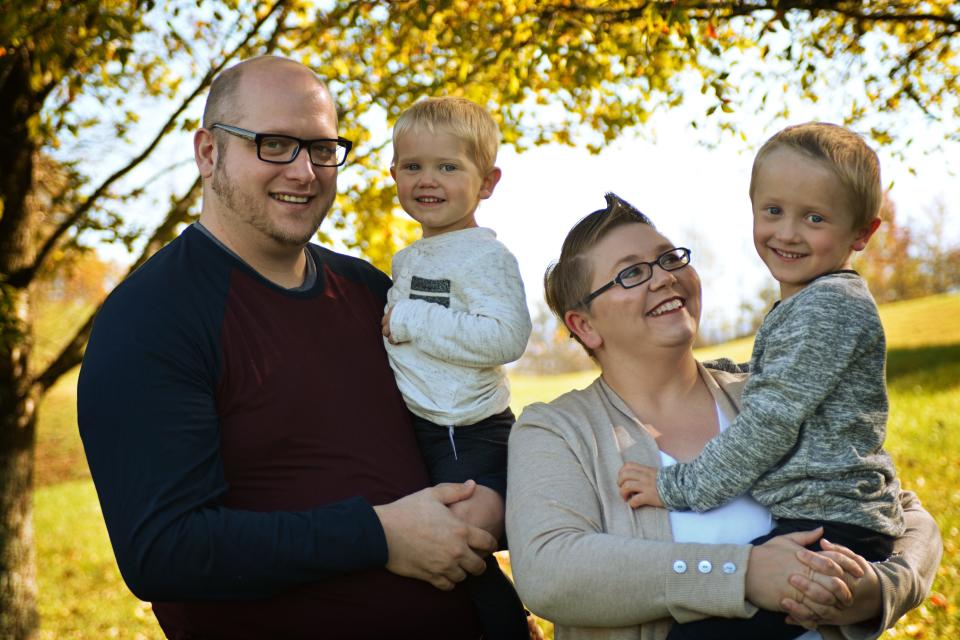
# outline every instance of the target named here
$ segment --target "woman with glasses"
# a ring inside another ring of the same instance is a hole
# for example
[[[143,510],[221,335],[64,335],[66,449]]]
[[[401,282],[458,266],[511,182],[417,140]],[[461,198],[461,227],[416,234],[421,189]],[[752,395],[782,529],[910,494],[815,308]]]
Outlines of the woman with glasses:
[[[690,250],[673,245],[637,210],[613,194],[607,194],[607,207],[584,218],[567,235],[559,261],[548,270],[545,280],[547,302],[600,367],[602,375],[586,389],[572,391],[550,403],[528,406],[511,431],[507,525],[514,576],[520,595],[530,609],[555,623],[557,640],[585,638],[663,640],[674,620],[685,622],[707,617],[748,617],[759,607],[783,612],[791,621],[812,629],[802,639],[875,637],[926,596],[943,550],[936,525],[911,493],[903,496],[907,532],[896,541],[892,559],[871,564],[842,547],[823,542],[826,551],[816,553],[802,548],[818,540],[820,531],[789,534],[755,547],[747,543],[771,530],[772,518],[767,509],[745,496],[706,513],[672,512],[654,508],[632,509],[619,493],[619,473],[627,461],[655,467],[691,459],[735,417],[746,374],[705,367],[692,356],[701,312],[700,279],[690,263]]]

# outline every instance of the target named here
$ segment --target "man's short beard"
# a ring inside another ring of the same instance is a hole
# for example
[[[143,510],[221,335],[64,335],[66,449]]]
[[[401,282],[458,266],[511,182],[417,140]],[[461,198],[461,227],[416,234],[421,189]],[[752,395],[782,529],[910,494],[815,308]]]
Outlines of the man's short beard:
[[[226,207],[233,212],[238,220],[246,223],[273,240],[284,245],[301,247],[307,244],[316,234],[329,208],[324,211],[309,233],[294,236],[273,224],[269,217],[263,204],[255,201],[236,187],[235,183],[228,178],[224,169],[225,158],[222,154],[215,168],[211,183],[212,190],[221,200]]]

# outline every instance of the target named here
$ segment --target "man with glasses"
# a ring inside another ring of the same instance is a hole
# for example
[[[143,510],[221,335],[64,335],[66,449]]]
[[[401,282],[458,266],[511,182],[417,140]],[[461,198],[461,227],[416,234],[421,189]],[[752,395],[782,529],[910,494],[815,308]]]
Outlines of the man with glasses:
[[[309,243],[335,199],[338,167],[344,164],[352,143],[338,136],[335,104],[325,85],[308,68],[283,58],[250,59],[222,73],[213,83],[193,149],[204,184],[200,218],[110,294],[96,322],[83,363],[78,390],[78,421],[118,565],[133,593],[152,602],[161,627],[170,638],[478,638],[473,608],[455,584],[486,566],[480,556],[496,548],[493,537],[454,518],[445,505],[470,497],[473,484],[431,487],[383,349],[379,325],[390,280],[367,263]]]

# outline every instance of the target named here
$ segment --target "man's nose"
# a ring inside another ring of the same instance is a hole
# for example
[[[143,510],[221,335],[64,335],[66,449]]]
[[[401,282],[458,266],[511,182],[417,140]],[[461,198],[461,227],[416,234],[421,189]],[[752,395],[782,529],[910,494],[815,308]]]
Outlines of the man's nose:
[[[316,167],[312,164],[308,150],[302,148],[292,162],[287,165],[286,175],[292,179],[302,182],[309,182],[316,179]]]

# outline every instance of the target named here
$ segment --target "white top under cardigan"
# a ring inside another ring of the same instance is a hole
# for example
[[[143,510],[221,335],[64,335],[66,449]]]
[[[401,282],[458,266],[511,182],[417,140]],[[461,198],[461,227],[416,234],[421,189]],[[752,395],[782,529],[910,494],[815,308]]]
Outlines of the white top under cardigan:
[[[517,260],[489,228],[475,227],[424,238],[403,249],[394,256],[392,271],[394,284],[388,293],[387,309],[391,309],[390,332],[397,345],[384,341],[397,384],[409,409],[417,416],[443,426],[469,425],[505,410],[509,404],[509,385],[501,366],[519,358],[524,351],[531,331],[531,323]]]
[[[748,495],[742,495],[719,507],[704,512],[684,511],[669,511],[669,519],[674,541],[680,543],[725,544],[745,544],[768,533],[773,528],[773,519],[769,510]],[[699,563],[695,570],[702,573],[716,570],[733,572],[737,568],[732,562],[716,568],[709,564]],[[730,420],[718,405],[716,409],[719,429],[722,433],[730,426]],[[676,464],[677,460],[660,449],[659,453],[662,468]],[[795,640],[821,640],[822,636],[817,631],[807,631]]]

